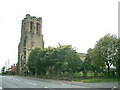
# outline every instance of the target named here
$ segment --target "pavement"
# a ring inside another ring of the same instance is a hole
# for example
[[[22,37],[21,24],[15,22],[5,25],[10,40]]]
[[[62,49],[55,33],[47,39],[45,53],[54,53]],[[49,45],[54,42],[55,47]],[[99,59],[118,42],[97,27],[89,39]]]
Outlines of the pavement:
[[[47,88],[45,89],[50,88],[83,88],[81,89],[86,88],[110,88],[117,87],[118,85],[118,83],[117,82],[111,83],[85,83],[72,81],[58,80],[48,79],[36,78],[32,77],[18,76],[0,76],[0,89],[5,88]]]

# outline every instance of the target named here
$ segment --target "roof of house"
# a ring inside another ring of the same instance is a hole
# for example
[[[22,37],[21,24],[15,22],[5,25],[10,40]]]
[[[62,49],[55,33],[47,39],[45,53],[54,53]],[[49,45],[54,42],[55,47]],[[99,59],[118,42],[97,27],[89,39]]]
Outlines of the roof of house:
[[[85,57],[86,55],[86,53],[79,53],[81,57],[82,56]]]

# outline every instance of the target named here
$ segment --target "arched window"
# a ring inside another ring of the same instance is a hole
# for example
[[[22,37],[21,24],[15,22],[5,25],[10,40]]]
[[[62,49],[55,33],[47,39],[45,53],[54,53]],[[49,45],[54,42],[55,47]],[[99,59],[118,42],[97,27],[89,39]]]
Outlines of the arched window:
[[[41,24],[37,23],[37,30],[36,30],[38,33],[39,29],[39,25]]]
[[[33,22],[30,22],[30,31],[32,31],[33,27]]]

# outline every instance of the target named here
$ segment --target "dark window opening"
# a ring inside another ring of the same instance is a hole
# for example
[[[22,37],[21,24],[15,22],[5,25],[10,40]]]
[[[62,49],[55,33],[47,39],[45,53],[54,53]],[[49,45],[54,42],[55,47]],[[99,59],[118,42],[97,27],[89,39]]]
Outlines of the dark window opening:
[[[24,40],[24,46],[26,46],[26,40]]]
[[[25,58],[26,58],[25,54],[24,57]]]
[[[26,50],[26,47],[24,47],[24,50]]]
[[[30,31],[32,31],[33,27],[33,22],[30,22]]]
[[[39,23],[37,23],[37,33],[39,30]]]
[[[24,58],[26,58],[26,51],[24,51]]]
[[[26,55],[26,51],[24,51],[24,55]]]

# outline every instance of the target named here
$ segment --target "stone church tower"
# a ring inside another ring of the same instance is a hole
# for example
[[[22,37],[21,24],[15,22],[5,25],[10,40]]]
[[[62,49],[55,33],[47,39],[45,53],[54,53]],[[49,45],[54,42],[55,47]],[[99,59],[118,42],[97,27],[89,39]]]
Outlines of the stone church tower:
[[[26,16],[22,21],[21,35],[20,42],[18,46],[18,70],[19,74],[21,74],[25,73],[27,69],[26,65],[28,61],[28,57],[32,49],[36,48],[40,48],[42,49],[44,48],[44,44],[42,32],[42,19],[41,17],[37,18],[35,16],[31,17],[28,13]]]

